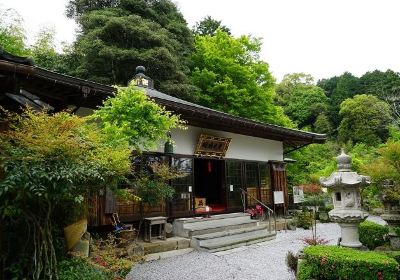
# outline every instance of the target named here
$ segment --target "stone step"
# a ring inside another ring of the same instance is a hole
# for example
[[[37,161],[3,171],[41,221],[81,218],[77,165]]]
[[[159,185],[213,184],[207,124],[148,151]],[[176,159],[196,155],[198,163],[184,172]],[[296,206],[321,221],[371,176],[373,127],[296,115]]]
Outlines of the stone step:
[[[209,218],[197,219],[199,218],[193,218],[182,220],[183,219],[178,219],[174,221],[174,235],[189,238],[195,235],[199,235],[229,230],[242,228],[249,227],[257,225],[258,221],[252,220],[248,214],[242,213],[234,213],[230,214],[216,215]]]
[[[223,220],[225,221],[223,223],[219,223],[202,225],[186,229],[187,235],[190,238],[194,236],[221,232],[225,232],[230,230],[241,229],[252,227],[256,226],[259,222],[255,220],[243,221],[240,223],[227,221]]]
[[[145,255],[175,250],[190,248],[190,239],[178,237],[170,237],[165,240],[161,240],[157,239],[153,240],[151,243],[145,242],[140,242],[143,247]]]
[[[207,234],[197,236],[193,236],[191,240],[191,247],[201,250],[212,252],[222,251],[248,245],[275,239],[276,233],[274,232],[270,233],[265,225],[256,226],[245,228]]]
[[[146,262],[150,261],[153,261],[163,259],[172,257],[176,257],[182,255],[190,253],[195,250],[192,248],[187,248],[185,249],[180,249],[162,252],[149,254],[143,257]]]
[[[206,220],[208,221],[215,220],[225,219],[229,218],[246,217],[250,218],[250,214],[241,212],[238,212],[234,213],[223,214],[213,215],[209,216],[211,217],[206,218],[202,217],[184,218],[180,218],[175,220],[175,222],[183,223],[184,224],[193,223],[202,222]]]

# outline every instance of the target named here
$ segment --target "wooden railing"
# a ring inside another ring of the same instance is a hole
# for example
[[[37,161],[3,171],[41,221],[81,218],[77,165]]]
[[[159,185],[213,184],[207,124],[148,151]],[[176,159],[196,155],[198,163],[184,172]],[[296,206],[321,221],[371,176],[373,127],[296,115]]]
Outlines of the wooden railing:
[[[250,194],[245,190],[242,188],[241,187],[242,197],[243,207],[243,211],[246,212],[246,195],[254,200],[263,207],[267,210],[268,220],[269,227],[268,228],[269,232],[273,231],[272,230],[271,225],[271,215],[273,216],[274,222],[274,229],[276,232],[276,219],[275,212],[265,204]]]

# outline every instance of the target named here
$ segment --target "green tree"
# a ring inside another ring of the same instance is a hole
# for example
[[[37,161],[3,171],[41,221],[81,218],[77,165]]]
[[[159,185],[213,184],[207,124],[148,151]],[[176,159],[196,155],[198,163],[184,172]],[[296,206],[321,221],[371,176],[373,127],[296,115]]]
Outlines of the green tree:
[[[366,72],[360,79],[360,91],[366,94],[374,95],[383,100],[387,101],[394,95],[398,95],[400,88],[400,73],[395,72],[391,70],[388,70],[384,72],[378,70],[374,70],[376,71]]]
[[[171,128],[181,126],[181,120],[147,98],[143,92],[131,86],[126,88],[119,88],[116,96],[105,101],[104,106],[95,111],[93,116],[82,118],[63,112],[49,115],[45,112],[34,112],[26,110],[23,116],[13,115],[9,119],[11,129],[0,134],[0,217],[13,222],[18,221],[23,225],[21,235],[30,242],[28,246],[16,254],[17,246],[13,246],[13,254],[8,256],[14,261],[29,260],[22,267],[18,267],[19,274],[15,278],[44,279],[55,279],[57,263],[55,245],[61,242],[54,237],[54,231],[60,231],[72,217],[72,214],[82,215],[82,211],[73,211],[81,208],[85,196],[102,188],[116,189],[119,183],[127,180],[126,176],[131,174],[131,154],[132,148],[139,150],[154,146],[160,142]],[[152,191],[146,194],[146,200],[152,193],[156,198],[171,196],[172,190],[164,183],[155,179],[146,181]],[[136,190],[136,194],[145,195],[140,190]],[[25,244],[20,240],[16,244]]]
[[[362,165],[363,171],[372,177],[374,182],[378,187],[378,191],[384,200],[393,202],[398,203],[400,202],[400,142],[393,139],[389,139],[387,143],[377,150],[378,156],[373,157],[370,161]]]
[[[351,98],[355,95],[361,93],[359,87],[359,79],[348,72],[346,72],[339,77],[337,84],[330,97],[331,109],[330,108],[331,118],[331,122],[336,126],[338,126],[340,122],[340,118],[339,113],[341,103],[346,99]]]
[[[308,127],[314,131],[314,125],[319,115],[328,113],[329,101],[325,94],[323,89],[313,84],[313,78],[311,75],[302,73],[295,73],[286,75],[280,84],[279,83],[276,90],[277,94],[276,101],[279,105],[282,105],[287,116],[297,124],[299,128],[304,128]],[[322,124],[320,119],[319,124],[319,129],[323,129],[329,132],[331,131],[329,122],[325,122],[326,128],[321,127]]]
[[[174,128],[183,128],[183,123],[178,116],[173,114],[149,99],[143,91],[131,85],[130,86],[118,88],[118,94],[114,97],[108,99],[104,102],[103,106],[96,110],[90,118],[93,120],[99,120],[103,131],[107,135],[110,142],[116,142],[125,141],[129,142],[132,148],[139,151],[143,149],[153,148],[159,144],[160,140],[168,140],[167,136],[167,132]]]
[[[35,65],[42,67],[49,70],[58,70],[60,67],[60,63],[62,63],[61,58],[62,55],[57,52],[55,42],[55,32],[54,28],[45,28],[40,31],[37,35],[34,44],[30,48],[30,54],[34,61]]]
[[[0,7],[0,47],[6,51],[12,54],[20,56],[25,56],[29,55],[29,51],[25,44],[25,31],[22,26],[23,20],[19,14],[13,9],[9,9],[3,10]]]
[[[318,133],[322,133],[330,135],[333,131],[333,128],[330,122],[328,117],[327,117],[326,113],[320,113],[315,120],[314,125],[314,131]]]
[[[339,77],[335,76],[330,78],[324,79],[322,79],[317,82],[317,86],[322,87],[320,88],[324,89],[325,93],[329,98],[332,96],[333,92],[335,89],[339,80]]]
[[[339,113],[342,120],[338,129],[339,137],[340,140],[345,142],[350,140],[354,143],[365,143],[371,145],[379,143],[387,139],[389,130],[389,126],[392,120],[389,105],[385,102],[380,100],[376,97],[371,95],[363,95],[355,95],[353,98],[347,99],[341,104]]]
[[[316,86],[309,86],[298,90],[290,99],[288,103],[284,109],[289,118],[298,124],[299,128],[303,128],[307,126],[313,127],[316,120],[319,115],[327,112],[328,108],[328,99],[325,95],[322,89]]]
[[[360,86],[363,93],[374,95],[381,99],[385,101],[390,105],[395,121],[400,125],[400,73],[389,70],[385,72],[377,70],[365,73],[360,79]]]
[[[297,162],[287,165],[288,181],[289,186],[310,184],[315,183],[319,183],[319,178],[322,176],[329,176],[336,168],[336,163],[335,158],[339,149],[338,144],[332,141],[329,141],[324,144],[312,144],[300,150],[291,153],[289,158],[295,159]]]
[[[193,84],[201,89],[200,102],[201,104],[211,108],[235,115],[281,125],[291,125],[289,120],[283,113],[282,108],[273,104],[274,93],[274,79],[268,69],[268,64],[260,60],[259,55],[261,48],[261,44],[260,40],[249,36],[243,36],[235,38],[218,29],[215,36],[196,36],[195,49],[192,59],[193,64],[192,77]]]
[[[216,20],[214,19],[210,16],[206,16],[199,22],[197,22],[193,28],[193,33],[196,35],[203,35],[201,36],[208,35],[213,36],[215,35],[217,30],[219,29],[224,32],[230,35],[231,35],[230,29],[222,24],[221,21]]]
[[[30,261],[22,267],[17,268],[19,275],[13,275],[17,278],[42,279],[56,279],[57,271],[57,262],[55,246],[58,242],[54,236],[55,229],[60,230],[71,217],[71,213],[83,203],[84,196],[103,187],[113,188],[130,170],[130,156],[131,152],[126,142],[120,142],[116,145],[111,145],[107,142],[104,134],[94,125],[86,124],[86,120],[63,112],[50,115],[44,112],[33,112],[27,109],[22,116],[15,115],[9,118],[11,129],[0,134],[0,143],[1,151],[0,156],[1,170],[3,175],[0,182],[0,217],[8,221],[7,225],[13,225],[18,220],[23,226],[18,234],[26,239],[14,244],[12,253],[8,257],[17,262],[23,260],[28,256]],[[26,244],[22,248],[19,244]]]
[[[145,66],[147,70],[147,75],[154,79],[155,87],[167,93],[181,98],[195,100],[196,88],[192,86],[187,78],[189,70],[190,56],[193,50],[193,36],[185,20],[174,4],[168,0],[153,1],[149,0],[92,1],[88,0],[71,0],[67,10],[69,16],[75,18],[80,27],[81,31],[78,35],[75,47],[75,52],[81,59],[80,66],[70,74],[95,81],[108,84],[126,85],[135,74],[135,68],[139,65]]]
[[[283,106],[287,105],[288,101],[298,90],[300,88],[308,87],[313,85],[314,79],[310,74],[300,73],[293,73],[289,74],[286,74],[280,83],[276,86],[276,101],[279,105]]]

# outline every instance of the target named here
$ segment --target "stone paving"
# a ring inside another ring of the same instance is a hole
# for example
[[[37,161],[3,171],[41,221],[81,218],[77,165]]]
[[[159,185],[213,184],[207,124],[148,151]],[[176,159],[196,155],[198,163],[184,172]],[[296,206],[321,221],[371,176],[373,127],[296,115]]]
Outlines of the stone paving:
[[[295,279],[294,275],[288,270],[285,261],[286,253],[290,250],[296,253],[305,246],[301,238],[312,236],[311,230],[298,229],[295,231],[282,231],[278,232],[276,240],[270,241],[226,251],[215,253],[200,252],[196,251],[188,254],[136,265],[126,279],[129,280],[185,280],[189,279],[194,280],[208,280],[243,279],[260,280],[264,279],[273,280],[286,280]],[[322,238],[329,240],[329,244],[336,244],[340,234],[340,229],[338,225],[333,223],[317,224],[317,235]],[[369,219],[380,223],[380,218],[376,217],[370,217]]]

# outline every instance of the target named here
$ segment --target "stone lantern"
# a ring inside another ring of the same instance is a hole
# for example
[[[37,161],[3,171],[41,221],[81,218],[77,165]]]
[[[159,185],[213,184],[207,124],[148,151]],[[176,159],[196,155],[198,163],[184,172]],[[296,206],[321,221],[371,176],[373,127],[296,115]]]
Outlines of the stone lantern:
[[[389,236],[391,249],[396,250],[400,250],[400,236],[397,234],[395,229],[400,227],[400,208],[399,201],[390,199],[386,195],[382,195],[381,199],[384,205],[384,214],[380,215],[382,219],[387,222],[389,229]],[[395,186],[393,180],[385,180],[382,184],[383,191],[387,190],[391,191],[395,191]]]
[[[351,170],[351,157],[345,154],[343,148],[341,153],[337,158],[337,171],[332,173],[328,178],[320,178],[320,183],[325,187],[332,189],[332,194],[334,209],[329,212],[330,219],[338,223],[341,228],[341,240],[340,245],[346,247],[358,248],[362,246],[359,240],[358,226],[369,214],[361,209],[361,200],[360,187],[370,184],[370,178],[367,176],[362,176]]]

